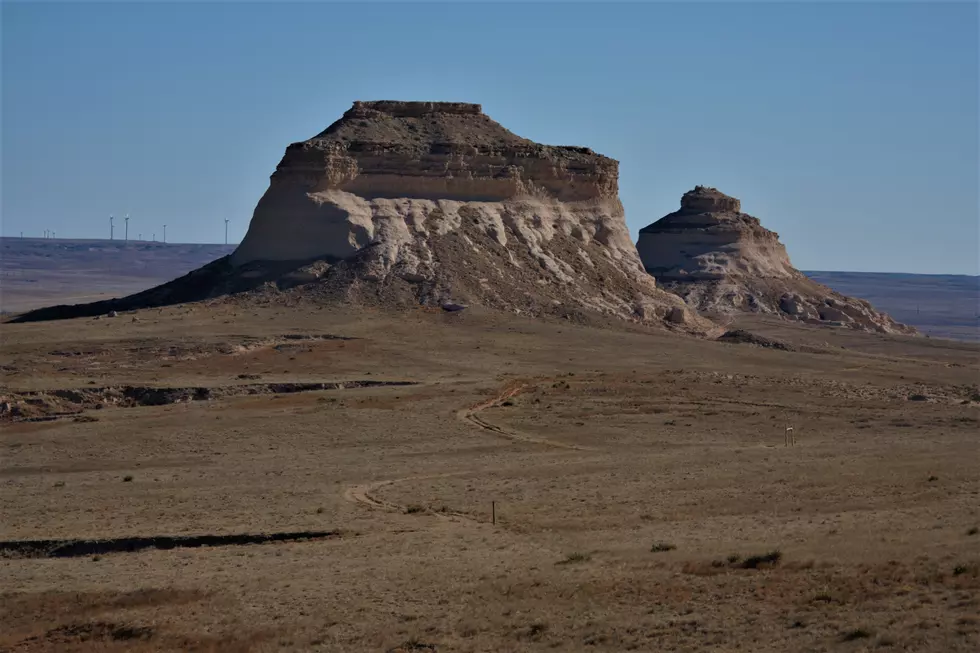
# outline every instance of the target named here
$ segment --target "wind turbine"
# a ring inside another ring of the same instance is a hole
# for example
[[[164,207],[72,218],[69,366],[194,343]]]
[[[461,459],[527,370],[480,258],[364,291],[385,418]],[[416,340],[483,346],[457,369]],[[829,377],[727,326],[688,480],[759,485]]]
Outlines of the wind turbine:
[[[129,214],[126,214],[125,219],[124,217],[125,225],[125,242],[128,242],[128,230]]]
[[[166,243],[166,229],[167,225],[165,223],[163,226],[163,243]]]
[[[114,219],[113,215],[109,215],[110,227],[110,240],[114,240]]]
[[[224,242],[226,246],[228,243],[228,229],[229,219],[226,218],[224,221],[225,223],[225,237]]]

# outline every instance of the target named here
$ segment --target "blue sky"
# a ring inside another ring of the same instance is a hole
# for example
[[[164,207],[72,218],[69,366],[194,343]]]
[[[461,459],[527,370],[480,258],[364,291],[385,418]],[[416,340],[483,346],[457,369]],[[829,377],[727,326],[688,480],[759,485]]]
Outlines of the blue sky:
[[[46,227],[65,237],[105,237],[109,214],[132,214],[130,234],[167,231],[172,242],[221,242],[227,217],[234,242],[243,236],[253,209],[288,143],[309,138],[338,118],[354,100],[393,99],[479,101],[490,116],[520,135],[543,143],[587,146],[621,161],[621,194],[632,233],[676,208],[683,191],[704,183],[742,199],[744,209],[778,232],[801,269],[978,274],[978,9],[976,3],[573,3],[569,4],[91,3],[2,3],[2,234],[40,235]]]

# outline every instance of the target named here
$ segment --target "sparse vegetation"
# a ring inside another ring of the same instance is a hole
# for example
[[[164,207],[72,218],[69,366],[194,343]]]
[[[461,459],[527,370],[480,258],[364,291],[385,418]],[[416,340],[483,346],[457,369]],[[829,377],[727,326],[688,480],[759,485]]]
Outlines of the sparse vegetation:
[[[548,626],[545,622],[537,621],[529,625],[526,630],[522,630],[519,634],[519,638],[524,639],[537,640],[548,630]]]
[[[765,554],[749,556],[742,561],[740,566],[744,569],[755,569],[764,566],[773,566],[779,563],[782,558],[782,553],[778,550],[774,550]]]
[[[976,574],[977,568],[972,565],[964,564],[957,564],[953,569],[953,575],[956,576],[967,574],[969,573]]]
[[[558,565],[563,565],[581,563],[587,562],[591,560],[591,554],[587,553],[576,552],[568,555],[566,558],[556,563]]]
[[[846,642],[873,637],[873,633],[863,628],[857,628],[844,632],[841,636],[841,640]]]
[[[134,479],[135,478],[131,475],[127,475],[123,477],[123,482],[132,482]]]
[[[182,636],[214,627],[251,634],[249,616],[262,611],[279,616],[261,647],[325,648],[426,651],[576,648],[607,637],[603,650],[737,648],[917,651],[969,648],[978,627],[966,602],[977,587],[979,523],[968,502],[973,470],[963,455],[974,444],[976,404],[904,403],[909,393],[923,390],[933,402],[967,395],[952,383],[972,370],[921,364],[922,359],[970,360],[937,340],[906,361],[886,338],[864,338],[880,357],[835,350],[832,356],[779,354],[664,335],[569,328],[562,336],[523,317],[513,329],[504,315],[490,337],[459,322],[450,329],[427,317],[387,330],[383,313],[366,318],[320,309],[311,317],[298,305],[263,307],[211,333],[209,314],[141,326],[145,334],[126,332],[129,320],[75,325],[46,324],[52,342],[62,328],[98,338],[70,347],[88,354],[45,362],[35,337],[19,345],[20,330],[3,331],[5,353],[26,372],[11,373],[13,389],[36,387],[26,371],[70,364],[70,371],[36,384],[92,394],[92,401],[107,401],[100,424],[72,424],[75,412],[53,423],[21,424],[7,431],[5,481],[31,490],[8,506],[16,537],[100,537],[346,526],[355,531],[347,541],[116,554],[88,551],[71,561],[6,563],[14,573],[24,622],[8,646],[51,629],[96,620],[121,624],[160,623],[165,627],[151,644],[185,646]],[[236,353],[209,353],[208,342],[236,341],[229,333],[282,332],[272,316],[297,328],[340,330],[370,336],[358,344],[318,343],[300,368],[264,345]],[[165,581],[168,562],[186,560],[216,596],[248,596],[245,603],[192,596],[159,602],[141,589]],[[143,391],[196,384],[211,389],[211,401],[128,410],[117,401],[126,382]],[[283,393],[282,384],[374,377],[425,381],[412,392],[370,387]],[[508,408],[485,410],[475,415],[498,432],[461,418],[459,411],[490,404],[521,380],[533,385]],[[808,449],[790,453],[773,445],[787,425],[801,428],[817,414]],[[575,350],[576,376],[570,390],[551,389],[567,348]],[[327,585],[346,605],[309,600],[309,589]],[[37,600],[78,603],[78,613],[63,609],[32,612]],[[100,526],[123,496],[126,521]],[[925,493],[933,510],[907,510],[909,498]],[[863,348],[859,333],[819,336]],[[846,631],[860,627],[876,634],[841,643]],[[85,385],[92,359],[102,364],[97,384]],[[111,587],[93,587],[86,577],[111,574]],[[860,523],[844,512],[860,504],[881,508],[860,512]],[[169,370],[156,364],[164,356],[186,356]],[[262,381],[234,379],[242,371],[263,373]],[[868,459],[879,467],[852,483]],[[490,527],[491,500],[497,501],[498,527]],[[592,451],[564,450],[547,443],[579,445]],[[225,395],[226,388],[247,387],[247,394]],[[857,368],[835,379],[837,365]],[[625,347],[643,352],[623,362]],[[623,365],[643,368],[628,378]],[[170,355],[168,337],[181,347]],[[901,416],[909,428],[889,424]]]
[[[400,645],[390,649],[385,653],[402,653],[425,652],[430,652],[434,653],[438,649],[435,645],[426,643],[415,637],[413,637]]]

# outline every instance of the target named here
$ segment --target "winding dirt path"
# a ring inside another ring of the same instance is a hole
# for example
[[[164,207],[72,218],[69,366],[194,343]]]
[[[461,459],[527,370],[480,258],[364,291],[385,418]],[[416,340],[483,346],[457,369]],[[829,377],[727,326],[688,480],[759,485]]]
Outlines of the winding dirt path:
[[[543,445],[564,450],[595,451],[593,448],[570,444],[535,436],[520,433],[492,424],[479,415],[481,411],[502,405],[505,401],[534,388],[537,383],[525,381],[512,381],[505,385],[497,395],[474,406],[457,412],[457,417],[480,428],[513,441]],[[538,383],[544,382],[548,379],[540,379]]]
[[[541,445],[564,450],[587,451],[595,451],[595,449],[556,441],[520,433],[494,425],[481,417],[479,413],[487,409],[499,406],[504,402],[522,393],[533,389],[537,383],[517,380],[509,382],[494,396],[473,406],[461,410],[456,413],[458,418],[481,429],[515,442]],[[377,497],[376,493],[384,487],[407,482],[444,478],[469,474],[469,470],[448,473],[412,476],[377,481],[370,483],[350,486],[343,492],[343,497],[346,501],[374,509],[404,513],[408,511],[408,507],[386,501]],[[435,511],[431,513],[444,518],[460,518],[484,524],[487,520],[467,513],[452,511]]]
[[[428,480],[464,475],[471,471],[463,471],[447,473],[404,477],[393,479],[388,479],[365,484],[350,486],[344,491],[343,498],[349,502],[391,512],[408,513],[408,507],[386,501],[377,497],[372,494],[384,487],[404,482]],[[475,522],[484,522],[488,520],[466,513],[447,510],[436,511],[426,510],[427,514],[433,514],[441,518],[460,518]]]

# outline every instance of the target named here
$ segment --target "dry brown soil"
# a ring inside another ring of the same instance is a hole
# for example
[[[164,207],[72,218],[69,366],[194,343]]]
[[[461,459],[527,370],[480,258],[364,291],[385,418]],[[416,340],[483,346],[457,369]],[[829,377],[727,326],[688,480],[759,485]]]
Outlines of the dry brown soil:
[[[0,479],[0,650],[13,652],[172,651],[974,651],[980,647],[980,469],[978,465],[978,346],[934,339],[887,337],[755,320],[736,325],[795,348],[793,352],[628,329],[598,329],[484,313],[341,311],[191,305],[98,319],[0,326],[3,408]],[[110,550],[131,538],[170,538],[315,531],[331,533],[320,539]],[[418,385],[295,390],[302,384],[366,381],[412,381]],[[25,553],[25,540],[84,540],[73,548]],[[783,446],[788,425],[793,427],[797,446]]]

